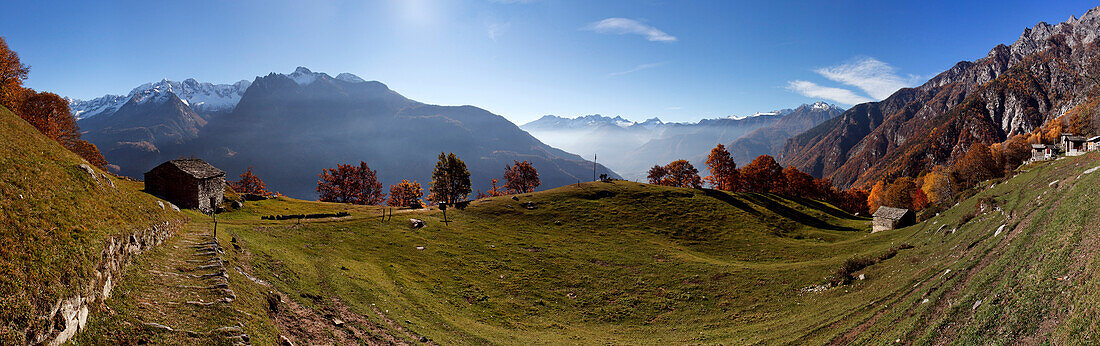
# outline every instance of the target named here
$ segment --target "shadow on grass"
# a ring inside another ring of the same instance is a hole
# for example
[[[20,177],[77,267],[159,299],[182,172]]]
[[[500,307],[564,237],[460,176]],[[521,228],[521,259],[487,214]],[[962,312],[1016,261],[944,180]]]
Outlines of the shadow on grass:
[[[820,229],[839,231],[862,231],[859,229],[834,225],[794,209],[783,204],[781,200],[776,196],[768,194],[750,193],[744,193],[738,195],[774,213],[804,225]],[[704,189],[704,193],[708,196],[720,200],[752,214],[759,215],[759,212],[743,201],[726,192],[709,189]],[[818,208],[831,215],[834,215],[829,211],[843,213],[835,210],[827,205],[817,202],[820,207],[816,205],[809,205],[812,207]],[[854,216],[844,215],[841,217],[850,219]]]
[[[820,201],[802,197],[789,197],[788,195],[787,199],[812,208],[817,209],[833,217],[841,219],[852,220],[870,220],[869,218],[853,215],[835,207]]]
[[[725,192],[712,189],[702,189],[705,195],[722,201],[753,215],[760,215],[761,213],[748,204],[741,200],[734,197],[730,194]]]

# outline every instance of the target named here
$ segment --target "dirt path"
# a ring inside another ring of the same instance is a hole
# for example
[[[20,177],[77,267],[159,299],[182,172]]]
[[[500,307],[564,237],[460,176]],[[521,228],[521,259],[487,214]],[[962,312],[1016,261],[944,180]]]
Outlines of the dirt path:
[[[99,324],[89,337],[113,339],[120,343],[139,343],[219,344],[250,345],[251,339],[244,327],[246,313],[237,306],[235,293],[231,287],[224,259],[224,249],[210,237],[206,226],[191,221],[174,237],[130,267],[125,273],[121,284],[103,308],[106,312],[104,320],[92,321]]]

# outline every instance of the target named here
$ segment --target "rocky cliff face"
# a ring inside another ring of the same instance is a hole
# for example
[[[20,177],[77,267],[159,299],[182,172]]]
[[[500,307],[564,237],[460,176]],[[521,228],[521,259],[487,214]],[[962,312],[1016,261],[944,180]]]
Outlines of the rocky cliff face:
[[[784,165],[792,165],[817,176],[829,178],[839,186],[866,186],[876,181],[905,175],[912,176],[936,164],[948,164],[960,157],[972,142],[988,143],[1003,141],[1013,135],[1032,132],[1088,99],[1088,92],[1096,85],[1084,77],[1100,55],[1097,39],[1100,34],[1100,8],[1094,8],[1079,19],[1071,17],[1068,21],[1054,26],[1042,22],[1026,31],[1010,46],[998,45],[985,57],[972,62],[963,61],[918,87],[900,90],[883,101],[857,105],[839,116],[787,141],[781,155]]]

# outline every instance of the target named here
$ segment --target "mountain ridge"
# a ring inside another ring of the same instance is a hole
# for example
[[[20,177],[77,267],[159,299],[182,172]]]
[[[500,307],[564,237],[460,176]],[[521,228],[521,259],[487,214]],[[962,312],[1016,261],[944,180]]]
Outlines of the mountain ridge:
[[[1053,26],[1043,22],[1025,30],[1017,41],[1008,46],[998,44],[984,57],[974,61],[962,61],[916,88],[903,88],[881,101],[856,105],[841,115],[787,141],[781,155],[784,165],[792,165],[815,176],[828,178],[841,187],[866,187],[876,181],[904,176],[915,176],[935,165],[950,164],[959,158],[972,143],[987,144],[1001,142],[1014,135],[1031,133],[1087,101],[1092,84],[1082,80],[1100,51],[1096,38],[1100,36],[1100,7],[1091,9],[1084,15]]]
[[[81,119],[80,124],[94,144],[105,149],[106,156],[124,176],[138,177],[158,162],[182,156],[200,156],[233,175],[253,166],[275,191],[301,198],[315,197],[316,177],[322,169],[364,160],[379,172],[380,181],[388,185],[404,179],[416,180],[427,186],[435,159],[440,151],[453,151],[465,160],[473,176],[474,190],[488,191],[490,178],[502,178],[504,167],[514,160],[529,160],[539,170],[545,189],[591,179],[592,174],[606,173],[615,178],[620,177],[611,170],[540,142],[503,117],[473,106],[436,106],[408,99],[377,81],[367,81],[347,72],[333,76],[300,67],[290,74],[274,73],[257,77],[248,85],[231,111],[206,118],[189,108],[191,104],[176,95],[176,89],[169,83],[167,88],[143,88],[113,114],[103,114]],[[160,110],[155,116],[144,110],[151,108]]]

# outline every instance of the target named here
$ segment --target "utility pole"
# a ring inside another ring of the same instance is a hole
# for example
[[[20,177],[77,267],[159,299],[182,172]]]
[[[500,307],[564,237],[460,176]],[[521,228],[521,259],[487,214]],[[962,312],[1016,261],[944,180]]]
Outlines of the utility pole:
[[[593,167],[593,181],[596,181],[596,167],[597,163],[596,162],[597,158],[597,154],[594,154]]]

